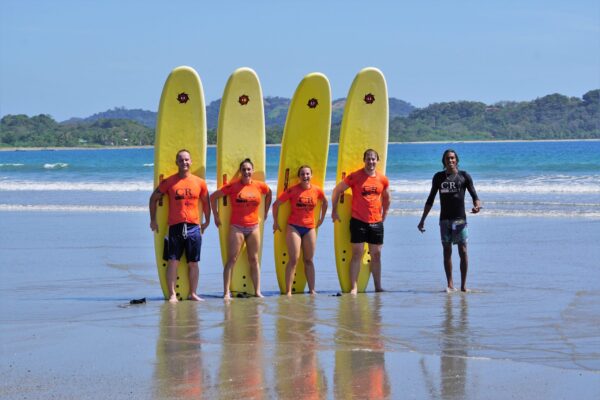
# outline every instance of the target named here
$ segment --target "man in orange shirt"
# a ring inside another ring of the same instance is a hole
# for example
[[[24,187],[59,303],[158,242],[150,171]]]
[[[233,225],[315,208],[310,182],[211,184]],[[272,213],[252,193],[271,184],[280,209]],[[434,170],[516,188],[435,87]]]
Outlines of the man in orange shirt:
[[[376,166],[379,160],[379,155],[374,149],[368,149],[363,154],[364,167],[352,173],[337,184],[332,193],[332,219],[334,223],[340,220],[337,210],[337,206],[340,196],[346,189],[351,188],[352,192],[352,208],[350,224],[352,251],[352,257],[350,265],[351,294],[357,294],[357,284],[361,261],[364,251],[364,244],[367,242],[371,259],[370,265],[376,292],[382,292],[381,279],[381,252],[384,234],[383,222],[386,217],[390,204],[389,181],[384,175],[376,171]]]
[[[177,270],[180,259],[184,251],[188,262],[190,290],[188,300],[198,301],[202,300],[196,293],[199,275],[199,269],[198,264],[200,259],[202,239],[202,234],[209,224],[211,212],[207,187],[204,180],[192,174],[190,169],[192,162],[189,151],[183,149],[178,152],[176,158],[178,172],[162,181],[152,194],[149,201],[150,219],[151,217],[150,228],[158,233],[158,225],[156,221],[157,202],[166,194],[169,198],[169,208],[168,223],[169,227],[167,257],[167,280],[170,302],[178,302],[175,288],[177,277]],[[201,214],[204,214],[204,222],[201,221]]]

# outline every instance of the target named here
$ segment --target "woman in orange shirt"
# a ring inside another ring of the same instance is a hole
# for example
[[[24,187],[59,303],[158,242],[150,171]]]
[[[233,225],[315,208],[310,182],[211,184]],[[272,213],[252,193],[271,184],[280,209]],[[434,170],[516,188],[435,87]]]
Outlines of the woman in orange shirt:
[[[259,211],[261,196],[265,194],[264,209],[264,216],[266,220],[271,201],[271,190],[264,182],[252,180],[254,169],[251,159],[245,159],[240,165],[239,170],[241,178],[223,186],[210,196],[210,201],[214,215],[215,224],[220,228],[221,222],[217,206],[218,199],[225,196],[229,196],[232,209],[228,242],[228,259],[224,268],[223,276],[224,286],[224,299],[230,299],[230,287],[232,271],[243,244],[246,243],[248,260],[250,267],[251,277],[257,297],[263,297],[260,288],[260,276],[259,253],[260,248]]]
[[[315,294],[315,272],[313,260],[316,244],[316,229],[323,223],[328,206],[328,202],[322,189],[311,184],[312,171],[309,166],[304,165],[299,168],[298,173],[300,183],[283,192],[273,204],[273,231],[282,230],[277,221],[279,205],[289,200],[291,204],[291,213],[288,219],[288,224],[286,234],[286,239],[289,255],[289,261],[286,267],[286,294],[291,297],[292,291],[292,283],[300,253],[302,248],[306,276],[310,294]],[[320,200],[322,202],[320,216],[317,222],[315,222],[314,209]]]

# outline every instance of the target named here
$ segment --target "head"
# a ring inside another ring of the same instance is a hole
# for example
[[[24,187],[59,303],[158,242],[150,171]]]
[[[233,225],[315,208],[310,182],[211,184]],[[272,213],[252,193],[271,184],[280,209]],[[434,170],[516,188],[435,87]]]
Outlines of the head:
[[[176,163],[178,167],[180,172],[183,172],[188,170],[192,163],[191,157],[189,151],[185,149],[182,149],[177,152],[176,157]]]
[[[254,171],[254,166],[252,162],[249,158],[245,158],[240,164],[239,167],[239,171],[242,178],[250,178],[252,175]]]
[[[370,173],[375,171],[375,169],[379,160],[379,156],[377,152],[372,149],[368,149],[364,152],[363,156],[363,160],[365,165],[365,170]]]
[[[312,170],[310,166],[306,165],[302,165],[298,170],[297,175],[300,179],[301,183],[306,181],[310,182],[310,180],[312,177]]]
[[[448,161],[449,161],[453,162],[455,167],[459,166],[458,165],[459,159],[458,155],[455,150],[451,149],[448,149],[444,151],[442,158],[442,162],[445,168],[448,168]]]

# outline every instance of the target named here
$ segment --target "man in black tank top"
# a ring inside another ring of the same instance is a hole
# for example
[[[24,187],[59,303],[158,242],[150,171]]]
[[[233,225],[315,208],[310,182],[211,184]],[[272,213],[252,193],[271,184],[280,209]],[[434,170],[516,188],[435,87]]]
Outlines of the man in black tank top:
[[[454,150],[449,149],[444,152],[442,159],[445,169],[435,174],[432,180],[432,186],[428,197],[426,201],[423,213],[418,228],[421,232],[425,232],[424,226],[425,220],[434,203],[435,197],[439,191],[441,208],[440,215],[440,229],[444,258],[444,267],[447,280],[447,292],[455,291],[452,275],[452,245],[457,244],[460,258],[461,282],[461,291],[467,292],[466,282],[468,267],[467,242],[468,234],[464,200],[466,191],[471,195],[474,205],[471,212],[475,214],[481,210],[481,203],[475,190],[471,176],[465,171],[458,171],[458,155]]]

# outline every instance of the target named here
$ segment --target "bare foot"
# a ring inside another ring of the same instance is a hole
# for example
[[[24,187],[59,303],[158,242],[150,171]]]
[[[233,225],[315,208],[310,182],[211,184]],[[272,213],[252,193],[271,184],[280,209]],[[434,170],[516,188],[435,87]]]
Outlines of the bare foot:
[[[288,292],[287,291],[286,296],[291,297],[292,296],[292,292],[290,292],[292,291]]]
[[[385,292],[385,290],[381,287],[377,288],[376,287],[375,292]]]
[[[188,297],[188,300],[193,301],[205,301],[195,293],[191,293]]]
[[[178,300],[176,295],[174,294],[170,296],[168,301],[171,303],[178,303]]]
[[[352,289],[350,292],[351,295],[357,295],[358,291],[357,293],[357,289]]]
[[[310,290],[309,293],[312,297],[313,296],[317,295],[317,292],[314,290]]]
[[[461,291],[465,293],[470,293],[471,291],[472,290],[465,288],[467,287],[461,287]]]
[[[262,298],[264,297],[260,291],[257,291],[256,293],[256,297]]]
[[[231,300],[231,296],[230,292],[228,292],[224,294],[223,299],[226,300]]]
[[[453,293],[457,291],[457,289],[453,287],[447,287],[446,289],[446,293]]]

